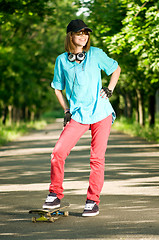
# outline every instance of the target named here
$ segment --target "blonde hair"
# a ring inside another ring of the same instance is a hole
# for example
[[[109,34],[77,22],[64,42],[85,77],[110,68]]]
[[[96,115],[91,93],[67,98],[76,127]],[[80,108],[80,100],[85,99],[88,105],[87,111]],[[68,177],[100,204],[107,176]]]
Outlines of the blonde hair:
[[[70,53],[68,52],[74,53],[75,47],[75,45],[73,44],[71,36],[72,36],[73,32],[68,32],[70,33],[67,33],[65,41],[65,48],[66,52],[67,52]],[[87,43],[83,48],[84,49],[82,50],[87,52],[90,48],[90,33],[89,36]]]

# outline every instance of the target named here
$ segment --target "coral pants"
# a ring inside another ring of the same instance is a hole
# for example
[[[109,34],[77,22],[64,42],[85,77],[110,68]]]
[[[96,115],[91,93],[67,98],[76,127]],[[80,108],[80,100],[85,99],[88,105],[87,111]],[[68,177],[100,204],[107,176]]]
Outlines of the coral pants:
[[[109,115],[108,117],[98,122],[91,125],[91,136],[92,134],[91,149],[90,164],[91,170],[89,180],[89,185],[87,193],[87,199],[92,200],[99,204],[100,193],[102,189],[104,182],[104,176],[105,156],[106,148],[112,122],[112,115]],[[62,132],[59,139],[56,144],[53,151],[52,155],[51,164],[51,182],[50,186],[49,191],[56,193],[58,198],[61,199],[64,197],[63,192],[64,167],[66,157],[68,156],[71,150],[76,144],[82,135],[90,128],[90,124],[83,124],[79,123],[72,119],[66,126]]]

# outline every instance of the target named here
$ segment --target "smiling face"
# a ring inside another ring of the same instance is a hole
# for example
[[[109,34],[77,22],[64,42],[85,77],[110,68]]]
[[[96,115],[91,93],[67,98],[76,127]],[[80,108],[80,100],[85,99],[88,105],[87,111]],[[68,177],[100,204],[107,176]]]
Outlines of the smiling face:
[[[87,43],[89,38],[89,32],[83,29],[83,30],[80,31],[75,33],[72,33],[72,41],[75,46],[77,49],[78,52],[80,48],[82,53],[82,51],[84,46],[86,46]]]

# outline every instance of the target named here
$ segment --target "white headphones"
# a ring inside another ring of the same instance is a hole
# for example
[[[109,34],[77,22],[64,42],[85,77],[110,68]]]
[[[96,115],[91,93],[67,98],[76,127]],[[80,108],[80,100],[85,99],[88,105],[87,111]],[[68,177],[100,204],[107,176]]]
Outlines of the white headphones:
[[[86,58],[85,57],[86,53],[85,52],[81,52],[76,54],[70,53],[68,53],[68,59],[70,62],[74,62],[75,60],[82,61]]]

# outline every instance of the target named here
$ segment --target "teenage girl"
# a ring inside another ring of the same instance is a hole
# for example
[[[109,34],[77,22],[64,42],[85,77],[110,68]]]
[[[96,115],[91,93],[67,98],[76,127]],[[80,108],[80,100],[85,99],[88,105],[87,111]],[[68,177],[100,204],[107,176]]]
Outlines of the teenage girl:
[[[90,46],[90,32],[93,32],[81,19],[77,19],[70,22],[67,27],[67,34],[65,44],[65,48],[66,52],[57,57],[54,72],[54,77],[51,85],[55,89],[55,93],[65,113],[64,122],[64,128],[55,146],[51,156],[51,182],[48,195],[42,208],[52,209],[60,206],[60,200],[64,197],[63,192],[64,166],[66,158],[81,136],[89,129],[91,129],[92,140],[91,143],[91,148],[90,165],[91,169],[85,207],[82,216],[94,216],[99,214],[99,198],[103,186],[104,180],[105,153],[106,151],[108,138],[110,133],[110,129],[112,124],[115,119],[115,113],[109,101],[120,75],[120,67],[116,61],[108,57],[106,53],[102,50],[98,48]],[[111,79],[107,88],[102,88],[101,74],[101,70],[104,70],[107,75],[111,75]],[[62,90],[66,89],[66,95],[69,103],[69,107],[62,92]]]

